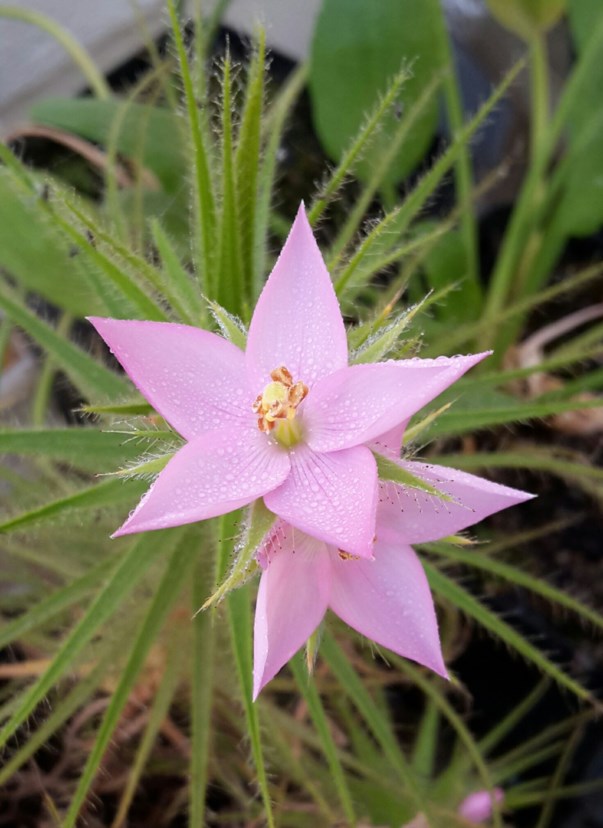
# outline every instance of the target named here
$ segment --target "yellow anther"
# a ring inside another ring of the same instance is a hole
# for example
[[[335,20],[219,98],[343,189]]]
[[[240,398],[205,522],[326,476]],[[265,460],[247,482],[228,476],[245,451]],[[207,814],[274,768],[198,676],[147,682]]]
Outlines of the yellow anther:
[[[274,428],[277,421],[291,421],[295,418],[297,409],[309,391],[303,382],[293,383],[293,377],[286,367],[280,366],[270,373],[272,382],[268,383],[261,394],[257,397],[253,405],[253,410],[258,416],[258,426],[261,431],[268,433]]]

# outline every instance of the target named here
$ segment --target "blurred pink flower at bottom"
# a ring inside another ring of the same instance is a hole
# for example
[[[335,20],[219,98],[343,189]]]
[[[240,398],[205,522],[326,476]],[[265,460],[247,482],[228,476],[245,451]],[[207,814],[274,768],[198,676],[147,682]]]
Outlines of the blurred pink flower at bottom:
[[[459,807],[458,811],[459,815],[466,819],[471,823],[476,824],[482,824],[491,818],[493,811],[493,803],[502,803],[505,794],[501,788],[495,788],[492,792],[485,790],[481,790],[468,795],[463,801]]]

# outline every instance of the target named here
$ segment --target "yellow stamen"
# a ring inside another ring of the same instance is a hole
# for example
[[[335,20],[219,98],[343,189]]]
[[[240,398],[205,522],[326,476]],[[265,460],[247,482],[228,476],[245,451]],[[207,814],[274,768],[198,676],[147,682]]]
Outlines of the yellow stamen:
[[[291,374],[285,366],[281,366],[270,372],[272,382],[267,384],[262,393],[258,396],[253,405],[253,410],[258,416],[258,428],[265,433],[270,433],[277,426],[274,435],[283,446],[290,447],[301,440],[301,431],[297,423],[293,423],[298,407],[308,393],[308,389],[303,382],[294,382]]]

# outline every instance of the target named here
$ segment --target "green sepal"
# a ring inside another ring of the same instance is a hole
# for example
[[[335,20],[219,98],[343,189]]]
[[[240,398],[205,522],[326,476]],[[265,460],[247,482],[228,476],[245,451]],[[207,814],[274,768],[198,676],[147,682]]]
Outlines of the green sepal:
[[[414,475],[405,468],[399,465],[394,461],[387,458],[373,451],[377,466],[379,480],[397,483],[399,485],[420,490],[428,494],[436,497],[446,502],[455,502],[452,497],[440,491],[422,479]]]
[[[266,508],[262,499],[258,499],[251,505],[249,519],[241,541],[236,549],[236,559],[228,575],[212,595],[206,600],[200,610],[205,610],[220,602],[229,592],[243,584],[255,570],[256,565],[254,560],[255,552],[276,521],[277,516]]]
[[[247,340],[247,332],[243,324],[240,319],[227,311],[217,301],[207,300],[210,311],[224,337],[242,350],[246,350]]]

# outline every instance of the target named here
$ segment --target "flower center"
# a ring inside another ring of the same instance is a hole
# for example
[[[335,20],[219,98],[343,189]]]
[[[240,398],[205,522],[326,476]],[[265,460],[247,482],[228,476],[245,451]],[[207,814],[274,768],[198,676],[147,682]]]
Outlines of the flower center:
[[[277,440],[284,446],[288,448],[299,442],[301,438],[301,432],[299,421],[295,421],[297,409],[308,393],[308,387],[301,381],[294,383],[291,374],[286,367],[280,366],[271,372],[270,376],[272,381],[266,385],[263,392],[257,398],[253,404],[252,409],[258,416],[258,427],[262,432],[267,433],[273,432]]]

